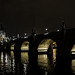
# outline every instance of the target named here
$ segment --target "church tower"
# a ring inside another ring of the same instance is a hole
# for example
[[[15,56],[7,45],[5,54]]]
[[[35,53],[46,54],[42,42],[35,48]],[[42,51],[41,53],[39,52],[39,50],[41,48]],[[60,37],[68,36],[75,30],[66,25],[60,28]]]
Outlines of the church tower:
[[[6,33],[4,31],[2,24],[0,24],[0,42],[1,42],[6,39]]]

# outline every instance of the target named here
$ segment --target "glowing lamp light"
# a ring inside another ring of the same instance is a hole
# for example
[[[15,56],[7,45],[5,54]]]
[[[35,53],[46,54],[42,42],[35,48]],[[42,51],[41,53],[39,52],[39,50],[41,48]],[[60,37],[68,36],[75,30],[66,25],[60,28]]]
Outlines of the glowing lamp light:
[[[58,32],[61,30],[57,29],[57,33]]]
[[[48,31],[48,28],[44,29],[47,31]]]
[[[27,33],[23,34],[26,35],[27,35]]]
[[[45,28],[45,32],[44,35],[48,35],[49,34],[48,29],[49,28]]]

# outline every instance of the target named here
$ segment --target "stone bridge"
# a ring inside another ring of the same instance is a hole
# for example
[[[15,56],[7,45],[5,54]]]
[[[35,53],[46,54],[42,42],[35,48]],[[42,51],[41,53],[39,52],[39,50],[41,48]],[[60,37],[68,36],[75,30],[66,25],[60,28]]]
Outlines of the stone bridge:
[[[30,62],[31,66],[33,64],[34,66],[34,63],[38,63],[36,62],[37,60],[37,56],[38,52],[42,51],[47,53],[48,54],[50,58],[54,58],[52,57],[53,53],[53,47],[55,51],[56,48],[56,59],[57,63],[56,61],[57,67],[56,65],[58,71],[60,69],[61,72],[62,70],[62,69],[66,68],[67,73],[69,70],[70,68],[71,70],[71,61],[72,57],[74,60],[75,56],[75,55],[71,53],[74,52],[75,52],[75,50],[72,51],[72,47],[74,46],[75,42],[75,28],[71,28],[73,29],[62,29],[61,31],[57,32],[52,32],[46,35],[43,34],[35,35],[35,33],[31,33],[33,34],[27,38],[23,39],[25,38],[18,38],[17,40],[11,41],[10,42],[5,44],[5,50],[9,52],[11,49],[11,47],[14,52],[16,60],[19,60],[16,58],[20,58],[21,56],[21,51],[25,51],[24,50],[29,52],[29,60],[33,63],[31,64]],[[43,51],[46,50],[48,51]],[[64,71],[65,73],[65,70]]]
[[[42,34],[36,35],[34,33],[30,36],[29,37],[24,39],[25,38],[20,38],[16,40],[12,41],[11,41],[6,45],[6,49],[9,50],[10,50],[12,46],[12,49],[18,52],[19,51],[23,51],[23,49],[28,50],[29,50],[30,54],[31,52],[34,53],[32,52],[37,53],[38,49],[47,49],[47,52],[50,52],[50,48],[52,48],[54,42],[55,44],[55,45],[57,48],[57,54],[61,54],[59,55],[64,54],[69,54],[67,55],[71,54],[71,50],[73,46],[75,43],[75,34],[74,36],[75,32],[75,28],[72,29],[62,30],[58,32],[52,32],[46,35]],[[26,48],[23,46],[28,46]]]

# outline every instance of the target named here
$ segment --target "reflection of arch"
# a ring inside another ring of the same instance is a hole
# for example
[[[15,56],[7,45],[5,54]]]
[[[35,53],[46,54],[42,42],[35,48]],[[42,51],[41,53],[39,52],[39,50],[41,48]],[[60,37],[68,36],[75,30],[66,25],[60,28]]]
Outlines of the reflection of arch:
[[[21,51],[28,51],[29,49],[29,42],[28,41],[24,41],[21,46]]]
[[[10,50],[14,50],[15,43],[12,43],[10,47]]]

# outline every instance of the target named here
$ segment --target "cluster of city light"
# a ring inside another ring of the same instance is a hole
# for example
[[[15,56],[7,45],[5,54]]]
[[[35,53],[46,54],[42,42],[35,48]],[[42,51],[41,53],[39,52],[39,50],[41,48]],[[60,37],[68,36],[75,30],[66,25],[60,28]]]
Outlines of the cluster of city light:
[[[7,42],[11,39],[5,35],[7,34],[2,30],[0,30],[0,43],[4,44],[2,43]]]
[[[21,36],[19,35],[21,34],[17,34],[17,36],[7,37],[6,36],[6,32],[3,31],[5,30],[0,30],[0,41],[3,45],[4,42],[8,42],[12,40],[15,40],[19,38],[28,38],[27,32],[26,34],[25,32],[23,37]],[[45,32],[44,35],[48,35],[49,33],[48,28],[45,28]],[[35,34],[34,34],[35,36],[37,35]]]

